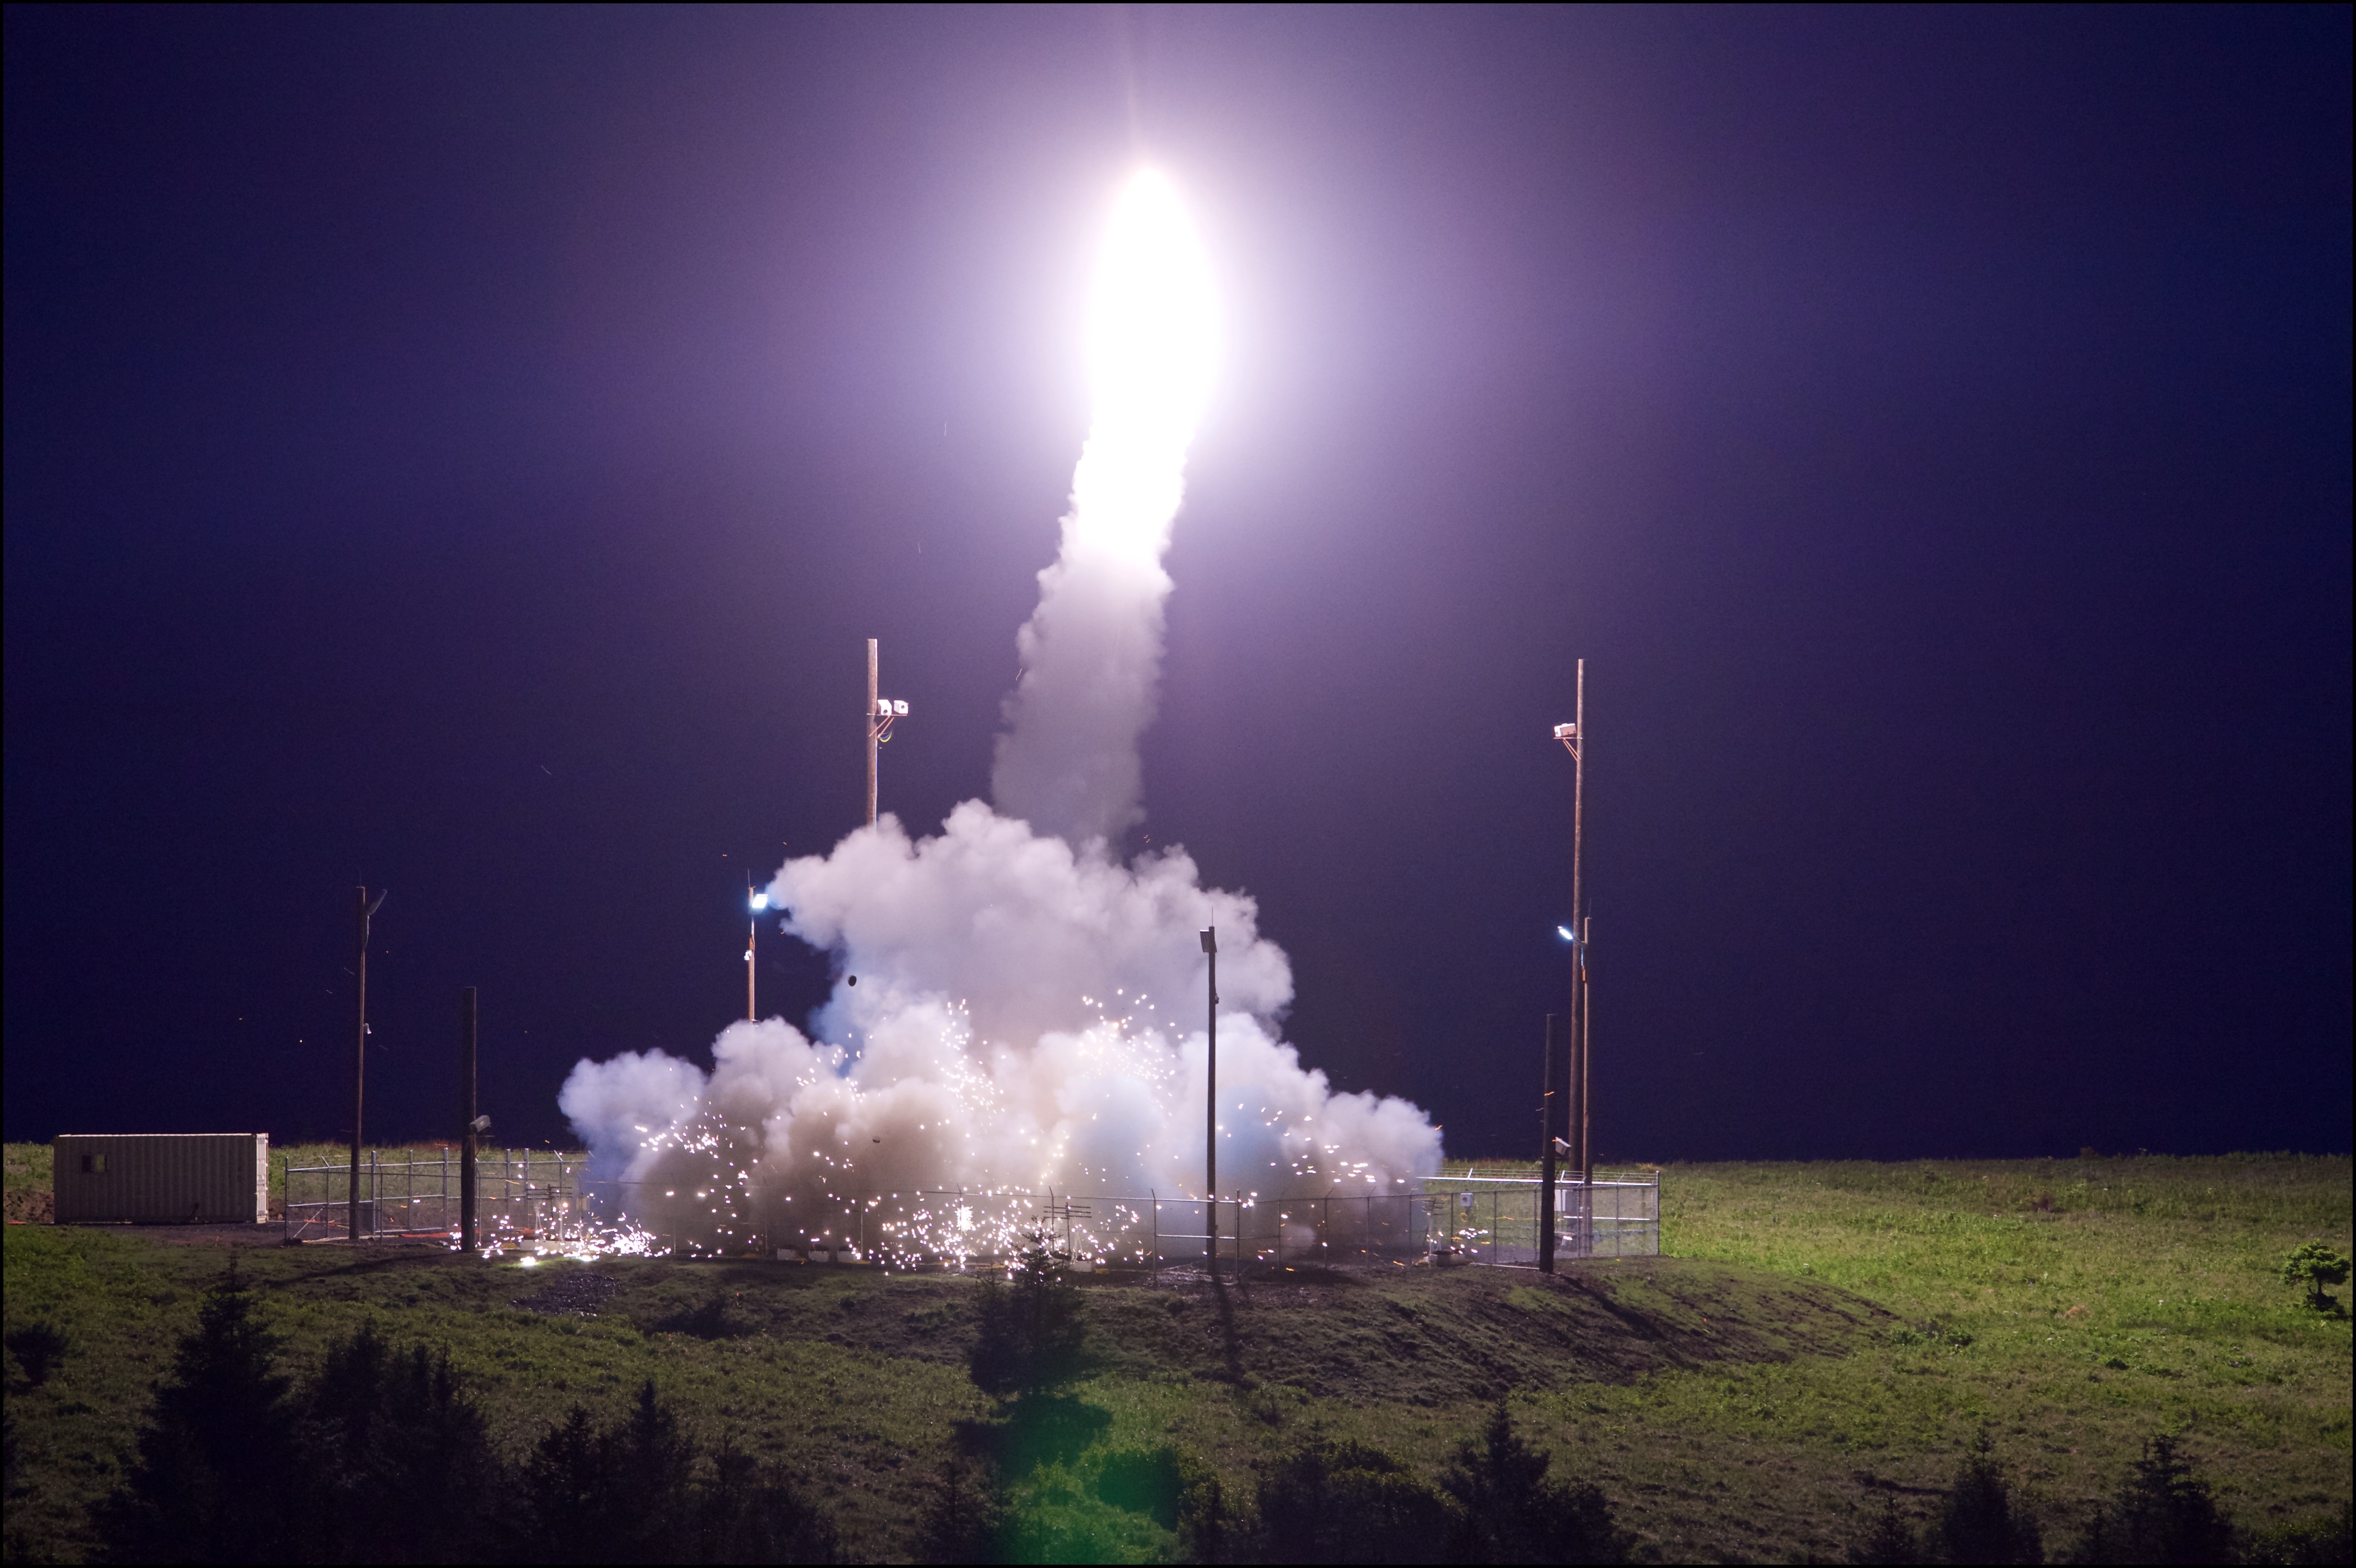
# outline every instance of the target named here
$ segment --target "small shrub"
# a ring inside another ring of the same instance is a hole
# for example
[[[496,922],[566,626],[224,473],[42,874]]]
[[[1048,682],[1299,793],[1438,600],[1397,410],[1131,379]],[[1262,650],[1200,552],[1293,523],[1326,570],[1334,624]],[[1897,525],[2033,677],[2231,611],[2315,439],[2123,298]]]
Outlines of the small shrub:
[[[1287,1454],[1260,1477],[1257,1498],[1261,1559],[1277,1563],[1419,1563],[1443,1560],[1461,1535],[1461,1514],[1449,1499],[1415,1478],[1392,1456],[1360,1445],[1320,1440]]]
[[[2311,1565],[2347,1564],[2356,1553],[2356,1539],[2351,1539],[2351,1509],[2350,1500],[2342,1499],[2336,1515],[2310,1520],[2265,1532],[2252,1546],[2243,1560],[2250,1563],[2280,1564],[2287,1568],[2308,1568]]]
[[[2329,1310],[2335,1303],[2325,1292],[2323,1286],[2344,1283],[2351,1274],[2351,1259],[2319,1242],[2308,1242],[2288,1253],[2279,1269],[2279,1278],[2305,1291],[2308,1306],[2319,1310]]]
[[[1883,1509],[1865,1540],[1850,1551],[1848,1561],[1857,1564],[1913,1565],[1925,1562],[1920,1536],[1899,1513],[1894,1499],[1885,1499]]]
[[[28,1387],[37,1387],[46,1381],[51,1371],[62,1361],[69,1349],[67,1338],[47,1322],[36,1322],[8,1332],[5,1337],[5,1349],[17,1361]]]
[[[1010,1284],[985,1283],[979,1306],[979,1334],[968,1359],[975,1385],[996,1395],[1041,1392],[1068,1382],[1079,1371],[1086,1337],[1081,1295],[1041,1239],[1033,1238]]]

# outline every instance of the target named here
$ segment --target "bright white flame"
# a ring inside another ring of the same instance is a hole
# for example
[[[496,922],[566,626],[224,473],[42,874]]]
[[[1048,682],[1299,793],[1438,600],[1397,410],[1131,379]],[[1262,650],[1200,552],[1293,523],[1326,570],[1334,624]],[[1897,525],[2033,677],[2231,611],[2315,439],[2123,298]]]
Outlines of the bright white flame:
[[[1185,453],[1204,413],[1217,365],[1219,346],[1215,293],[1207,258],[1173,187],[1158,170],[1133,175],[1118,194],[1097,272],[1089,315],[1088,353],[1094,411],[1089,442],[1075,482],[1075,516],[1087,532],[1087,544],[1157,560],[1178,507]]]

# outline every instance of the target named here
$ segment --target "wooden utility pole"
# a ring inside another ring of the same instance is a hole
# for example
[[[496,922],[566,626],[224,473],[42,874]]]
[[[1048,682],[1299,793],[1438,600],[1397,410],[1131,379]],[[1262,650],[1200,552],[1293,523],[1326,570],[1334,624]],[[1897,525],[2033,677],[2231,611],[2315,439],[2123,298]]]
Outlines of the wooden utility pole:
[[[1207,1261],[1210,1278],[1216,1278],[1216,1182],[1215,1163],[1216,1143],[1216,1009],[1218,1003],[1215,973],[1217,949],[1215,928],[1205,928],[1200,934],[1201,946],[1208,960],[1207,999],[1205,1187]]]
[[[350,1148],[348,1200],[348,1238],[356,1243],[361,1235],[360,1156],[363,1134],[365,1054],[368,1033],[367,1010],[367,960],[370,921],[386,896],[381,890],[371,903],[366,886],[356,887],[355,966],[356,980],[355,1104]]]
[[[461,1061],[460,1109],[461,1126],[460,1222],[462,1251],[472,1254],[477,1248],[477,1166],[479,1146],[477,1088],[478,1040],[477,989],[472,986],[461,988]]]
[[[1592,1180],[1590,1044],[1589,1006],[1589,939],[1592,924],[1585,912],[1583,880],[1583,809],[1584,758],[1588,737],[1584,715],[1584,658],[1577,661],[1574,721],[1555,726],[1554,734],[1574,761],[1573,833],[1571,920],[1562,932],[1569,940],[1573,958],[1569,1029],[1570,1104],[1569,1131],[1570,1158],[1580,1182],[1579,1232],[1582,1256],[1591,1215],[1590,1189]]]

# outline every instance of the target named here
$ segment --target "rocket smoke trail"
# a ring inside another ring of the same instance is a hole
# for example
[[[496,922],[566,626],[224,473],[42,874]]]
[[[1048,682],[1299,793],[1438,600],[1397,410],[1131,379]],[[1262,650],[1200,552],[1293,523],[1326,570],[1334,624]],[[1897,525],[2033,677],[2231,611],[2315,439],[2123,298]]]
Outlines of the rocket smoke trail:
[[[848,1211],[882,1195],[945,1189],[1170,1195],[1200,1189],[1205,1060],[1203,926],[1221,933],[1220,1170],[1243,1189],[1263,1195],[1389,1192],[1437,1169],[1440,1136],[1423,1112],[1399,1099],[1336,1093],[1280,1038],[1292,982],[1283,952],[1259,935],[1250,897],[1203,887],[1182,849],[1117,860],[1119,835],[1142,817],[1137,741],[1152,717],[1170,577],[1161,564],[1183,494],[1183,463],[1215,370],[1215,318],[1207,265],[1174,190],[1152,173],[1135,176],[1118,196],[1090,311],[1093,414],[1055,562],[1041,573],[1041,602],[1017,639],[1023,672],[1007,707],[991,780],[997,810],[969,800],[933,836],[913,838],[891,815],[848,835],[830,855],[788,860],[766,891],[787,932],[833,955],[841,978],[806,1033],[780,1019],[733,1024],[715,1042],[712,1072],[655,1051],[576,1065],[559,1098],[600,1175],[626,1180],[641,1221],[706,1251],[843,1228]]]
[[[1042,571],[1040,604],[1017,638],[1023,675],[1005,707],[1010,728],[1000,739],[991,784],[999,809],[1078,846],[1097,838],[1111,840],[1143,816],[1137,741],[1153,713],[1166,598],[1173,583],[1161,563],[1183,496],[1183,464],[1210,385],[1217,342],[1208,270],[1184,214],[1166,182],[1148,174],[1131,182],[1119,201],[1092,302],[1089,352],[1096,403],[1055,562]]]

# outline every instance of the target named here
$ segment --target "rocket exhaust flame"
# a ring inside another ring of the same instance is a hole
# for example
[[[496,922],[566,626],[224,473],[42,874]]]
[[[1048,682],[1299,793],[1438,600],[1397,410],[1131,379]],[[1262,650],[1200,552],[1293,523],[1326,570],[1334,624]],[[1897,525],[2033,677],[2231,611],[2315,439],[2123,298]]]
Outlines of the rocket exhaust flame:
[[[1439,1168],[1440,1137],[1424,1113],[1401,1099],[1335,1093],[1280,1036],[1292,983],[1285,955],[1259,934],[1250,897],[1203,887],[1183,850],[1118,859],[1118,836],[1142,818],[1137,741],[1153,713],[1169,577],[1161,564],[1182,497],[1184,456],[1207,404],[1219,353],[1211,268],[1173,186],[1151,171],[1128,181],[1115,201],[1088,311],[1093,414],[1055,562],[1042,571],[1038,609],[1017,635],[1024,673],[1007,702],[991,781],[996,807],[964,802],[934,836],[913,839],[891,815],[848,835],[830,854],[788,860],[764,892],[789,933],[834,954],[842,980],[805,1032],[776,1018],[731,1025],[716,1040],[711,1073],[657,1051],[578,1063],[559,1098],[602,1177],[627,1181],[637,1221],[696,1251],[844,1246],[862,1232],[901,1258],[1002,1255],[1016,1250],[1019,1203],[979,1227],[966,1197],[1035,1193],[1200,1195],[1205,1035],[1193,1003],[1204,988],[1197,932],[1213,924],[1222,933],[1219,1169],[1256,1196],[1390,1193]]]

